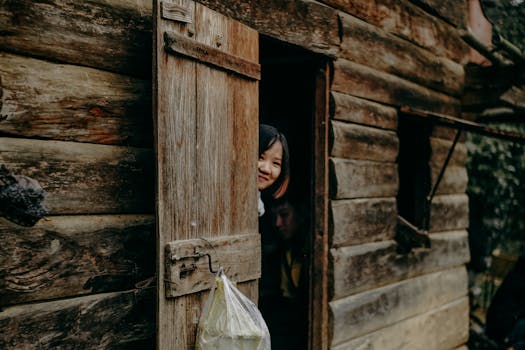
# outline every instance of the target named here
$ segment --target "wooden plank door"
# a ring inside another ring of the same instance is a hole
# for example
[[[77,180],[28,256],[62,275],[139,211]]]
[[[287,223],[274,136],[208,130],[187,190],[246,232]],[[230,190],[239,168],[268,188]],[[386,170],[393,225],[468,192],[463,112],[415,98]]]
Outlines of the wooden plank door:
[[[157,171],[157,274],[158,278],[157,309],[157,345],[159,349],[194,349],[198,319],[214,275],[209,271],[208,256],[215,270],[221,264],[232,280],[239,282],[240,289],[253,300],[257,300],[257,279],[260,275],[260,239],[258,235],[256,165],[258,149],[258,82],[260,75],[258,60],[258,33],[193,1],[183,0],[160,1],[154,0],[154,100]]]

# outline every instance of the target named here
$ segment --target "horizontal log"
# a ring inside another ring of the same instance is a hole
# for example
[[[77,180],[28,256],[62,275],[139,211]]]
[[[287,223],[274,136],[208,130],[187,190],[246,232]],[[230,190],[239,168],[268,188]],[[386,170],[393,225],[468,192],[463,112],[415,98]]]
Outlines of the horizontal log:
[[[399,149],[399,141],[396,133],[392,131],[378,129],[370,127],[336,121],[331,121],[331,129],[333,137],[333,143],[329,154],[334,157],[367,160],[389,162],[396,162]]]
[[[126,216],[109,215],[105,216],[56,216],[42,220],[32,228],[22,227],[0,219],[0,234],[5,241],[0,248],[0,273],[4,282],[0,284],[0,299],[2,304],[13,304],[60,298],[86,294],[131,289],[138,282],[153,276],[155,272],[155,220],[153,216],[126,215]]]
[[[342,14],[341,18],[343,35],[339,57],[347,59],[403,78],[416,83],[453,96],[460,96],[463,90],[464,78],[464,71],[462,65],[444,57],[439,57],[427,50],[421,48],[417,45],[360,20],[352,16]]]
[[[251,234],[231,235],[220,237],[210,237],[206,240],[200,239],[192,239],[171,241],[165,246],[166,272],[164,279],[166,280],[165,291],[166,298],[176,297],[211,289],[215,282],[214,275],[209,273],[212,265],[216,270],[220,265],[230,280],[236,283],[256,280],[261,277],[261,238],[259,233]]]
[[[0,49],[30,56],[50,59],[56,61],[75,64],[143,77],[151,77],[152,7],[151,1],[142,0],[132,1],[110,0],[96,0],[80,3],[69,0],[5,0],[0,10],[0,23],[2,23],[2,31],[0,37]]]
[[[49,302],[8,307],[0,312],[0,329],[4,335],[0,339],[0,349],[49,349],[53,348],[74,349],[154,348],[155,324],[155,287],[135,290],[95,295]]]
[[[468,184],[468,176],[466,167],[460,166],[449,165],[446,169],[441,180],[436,192],[437,195],[442,194],[463,194],[466,192]],[[438,175],[441,170],[441,166],[431,166],[431,182],[433,186],[437,181]]]
[[[459,28],[466,28],[467,26],[468,9],[466,1],[448,0],[410,0],[419,5],[430,13],[436,15],[446,21],[450,23]]]
[[[390,350],[419,349],[434,350],[453,349],[466,342],[468,338],[469,330],[469,309],[468,298],[465,297],[423,314],[408,319],[345,343],[332,347],[333,350],[373,349]]]
[[[409,254],[398,254],[396,250],[396,243],[392,241],[379,242],[350,247],[344,247],[330,250],[331,262],[331,290],[332,300],[339,299],[356,293],[375,288],[416,276],[461,265],[469,261],[469,253],[467,231],[454,231],[430,235],[431,243],[431,249],[413,249]]]
[[[454,150],[442,178],[436,193],[439,194],[458,194],[465,193],[468,183],[468,177],[465,165],[467,160],[467,151],[465,143],[460,142],[455,145]],[[430,159],[431,179],[431,183],[435,184],[453,143],[451,141],[439,138],[431,137],[430,139],[431,151]]]
[[[397,113],[396,109],[383,105],[349,95],[336,92],[332,92],[330,98],[330,112],[332,119],[339,120],[391,130],[397,130]]]
[[[399,107],[403,105],[409,106],[413,108],[450,115],[459,115],[460,111],[460,101],[457,99],[444,94],[429,89],[391,74],[379,71],[341,58],[334,63],[334,78],[332,86],[332,90],[338,92],[346,93],[378,102],[394,105]]]
[[[433,137],[451,141],[454,140],[458,130],[455,128],[434,124],[432,129],[431,136]],[[460,135],[460,140],[462,143],[465,139],[465,134],[467,133],[462,133],[462,135]]]
[[[463,229],[468,228],[469,220],[469,213],[468,196],[465,194],[454,194],[450,195],[436,195],[432,201],[430,217],[430,225],[429,232],[438,232]]]
[[[415,5],[406,0],[377,0],[373,1],[365,0],[319,0],[322,2],[339,9],[364,21],[395,35],[409,40],[420,46],[425,48],[439,56],[447,57],[463,65],[467,63],[469,52],[469,47],[461,38],[456,29],[449,25]]]
[[[336,199],[345,199],[368,197],[389,197],[396,196],[398,188],[398,180],[397,165],[393,163],[378,162],[362,160],[349,160],[337,158],[330,158],[330,186],[331,198]]]
[[[198,0],[198,2],[210,8],[236,20],[256,30],[260,33],[307,49],[311,51],[334,57],[338,54],[340,42],[339,37],[338,11],[314,1],[304,0],[291,0],[287,1],[275,0],[266,0],[263,7],[259,0],[248,0],[240,2],[236,0]]]
[[[468,289],[468,280],[465,267],[458,267],[406,280],[371,291],[359,294],[335,301],[330,302],[333,327],[332,344],[339,344],[364,335],[399,322],[405,319],[419,315],[448,303],[466,296]]]
[[[392,239],[394,237],[397,223],[397,207],[395,198],[361,198],[363,199],[341,200],[332,200],[330,204],[331,208],[331,215],[333,230],[331,246],[335,247],[353,245],[369,242]]]
[[[148,147],[152,147],[151,82],[90,68],[52,63],[36,59],[3,53],[0,53],[0,75],[1,79],[0,94],[1,98],[0,103],[0,133],[17,136],[105,144],[116,144]]]
[[[520,108],[525,108],[525,87],[523,86],[513,86],[500,96],[501,100],[507,104],[522,109]]]
[[[430,138],[431,154],[431,164],[436,166],[440,166],[444,164],[453,143],[449,140],[432,137]],[[449,165],[465,166],[467,159],[467,149],[465,143],[459,141],[455,146],[451,157],[449,161]]]
[[[51,214],[89,214],[112,213],[151,213],[154,209],[154,155],[151,149],[55,141],[2,138],[0,142],[0,164],[6,165],[13,173],[28,176],[40,182],[46,193],[44,204]]]

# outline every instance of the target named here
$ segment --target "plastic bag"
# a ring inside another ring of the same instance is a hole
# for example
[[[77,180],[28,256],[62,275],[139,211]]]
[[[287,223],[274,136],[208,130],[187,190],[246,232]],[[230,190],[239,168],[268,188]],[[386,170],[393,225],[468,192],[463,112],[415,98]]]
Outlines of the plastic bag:
[[[261,314],[256,305],[238,290],[233,283],[229,280],[221,269],[218,273],[215,280],[216,288],[212,287],[211,292],[203,309],[199,325],[198,349],[205,350],[270,350],[270,335],[266,324]]]

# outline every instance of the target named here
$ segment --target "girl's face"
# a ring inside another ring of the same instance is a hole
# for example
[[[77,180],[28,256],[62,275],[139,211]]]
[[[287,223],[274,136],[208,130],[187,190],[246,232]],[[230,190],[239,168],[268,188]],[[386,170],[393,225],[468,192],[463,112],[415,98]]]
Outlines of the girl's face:
[[[261,154],[258,163],[258,189],[261,191],[270,187],[278,178],[281,172],[282,158],[283,150],[281,142],[277,141],[273,145]]]

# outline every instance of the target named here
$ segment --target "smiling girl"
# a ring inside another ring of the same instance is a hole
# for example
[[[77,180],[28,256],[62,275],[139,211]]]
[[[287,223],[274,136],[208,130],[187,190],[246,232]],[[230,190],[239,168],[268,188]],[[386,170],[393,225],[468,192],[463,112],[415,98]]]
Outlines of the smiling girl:
[[[289,154],[288,145],[285,136],[274,127],[262,123],[259,128],[259,157],[258,164],[259,216],[264,215],[264,207],[261,198],[271,198],[276,199],[282,197],[287,189],[290,177],[289,160]]]

